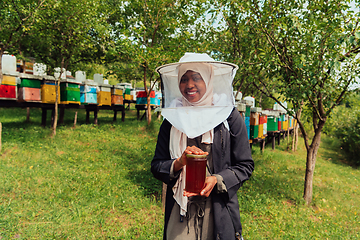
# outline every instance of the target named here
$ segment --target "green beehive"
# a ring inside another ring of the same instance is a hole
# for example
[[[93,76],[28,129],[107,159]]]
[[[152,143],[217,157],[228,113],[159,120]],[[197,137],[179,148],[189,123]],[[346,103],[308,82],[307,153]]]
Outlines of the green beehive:
[[[259,125],[250,125],[250,138],[253,139],[257,138],[258,136],[259,129]]]
[[[65,102],[66,101],[80,102],[80,88],[73,88],[67,87],[65,88],[61,88],[60,95],[60,100]]]
[[[131,89],[129,88],[125,88],[125,94],[130,95]]]
[[[247,105],[246,106],[246,110],[245,115],[246,117],[250,117],[251,110],[251,106]]]
[[[18,84],[18,88],[24,87],[33,88],[41,88],[41,81],[39,80],[34,79],[30,79],[22,78],[20,84]]]
[[[278,122],[276,117],[274,116],[268,116],[267,125],[267,131],[278,131]]]
[[[65,90],[65,88],[71,88],[80,89],[80,84],[73,83],[67,82],[61,82],[60,84],[60,88]]]

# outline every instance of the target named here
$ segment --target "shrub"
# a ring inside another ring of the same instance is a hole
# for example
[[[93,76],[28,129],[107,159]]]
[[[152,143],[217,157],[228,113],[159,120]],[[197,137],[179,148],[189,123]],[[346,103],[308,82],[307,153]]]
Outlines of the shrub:
[[[353,165],[358,166],[360,166],[360,157],[359,159],[360,153],[360,111],[357,111],[354,118],[352,118],[352,121],[348,121],[348,124],[339,124],[339,127],[335,130],[334,134],[341,142],[342,147],[344,151],[348,157],[348,162]]]

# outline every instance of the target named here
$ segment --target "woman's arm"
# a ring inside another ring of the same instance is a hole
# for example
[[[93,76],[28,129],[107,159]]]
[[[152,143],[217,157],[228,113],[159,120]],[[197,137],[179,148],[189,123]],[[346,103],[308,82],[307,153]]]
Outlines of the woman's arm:
[[[228,197],[230,198],[236,193],[239,188],[245,181],[249,179],[254,169],[254,162],[251,155],[251,151],[247,134],[245,123],[243,119],[237,110],[238,109],[234,109],[232,113],[228,119],[228,123],[230,128],[230,137],[225,139],[230,139],[230,143],[226,143],[225,146],[224,158],[230,158],[230,166],[217,172],[217,174],[221,175],[226,186],[227,190]],[[223,156],[218,155],[216,159],[221,159]],[[227,134],[223,133],[224,137]],[[226,151],[229,149],[231,151]]]
[[[155,150],[155,154],[151,163],[151,172],[153,173],[154,177],[161,181],[162,181],[167,184],[171,183],[170,182],[170,172],[171,166],[173,162],[176,159],[171,159],[169,148],[169,147],[171,124],[165,119],[162,124],[159,131],[156,148]]]

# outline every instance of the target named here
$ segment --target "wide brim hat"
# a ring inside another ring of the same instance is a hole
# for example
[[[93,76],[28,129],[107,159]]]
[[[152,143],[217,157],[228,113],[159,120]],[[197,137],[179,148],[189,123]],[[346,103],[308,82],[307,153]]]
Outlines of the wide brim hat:
[[[232,63],[216,61],[207,54],[205,53],[185,53],[184,56],[180,58],[179,62],[167,64],[161,66],[155,69],[160,75],[161,81],[161,85],[163,100],[163,108],[169,106],[170,102],[177,98],[182,97],[178,87],[178,69],[181,64],[196,63],[203,63],[208,64],[212,66],[214,75],[213,78],[213,86],[214,92],[219,94],[224,93],[230,96],[233,94],[232,87],[232,82],[238,69],[237,65]]]

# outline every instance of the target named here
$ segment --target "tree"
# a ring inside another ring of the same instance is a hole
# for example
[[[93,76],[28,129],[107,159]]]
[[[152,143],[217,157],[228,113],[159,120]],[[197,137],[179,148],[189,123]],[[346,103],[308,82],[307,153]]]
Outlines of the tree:
[[[151,123],[150,92],[154,87],[148,83],[155,83],[158,79],[155,68],[166,63],[175,62],[187,51],[196,51],[198,46],[204,41],[199,40],[201,34],[195,31],[201,31],[200,25],[197,21],[205,11],[201,6],[203,1],[197,1],[197,2],[185,0],[177,1],[165,0],[149,0],[141,1],[137,0],[132,2],[124,1],[120,3],[109,1],[109,4],[113,4],[114,11],[109,20],[113,27],[115,34],[114,53],[119,55],[116,58],[118,63],[113,71],[122,74],[128,79],[134,78],[143,81],[145,90],[147,94],[147,115],[148,123]]]
[[[101,5],[101,0],[73,0],[67,1],[54,0],[46,2],[45,8],[41,11],[37,20],[38,22],[36,30],[37,34],[35,38],[25,40],[30,43],[26,45],[26,50],[39,60],[46,64],[52,71],[57,67],[61,67],[61,71],[69,67],[73,64],[83,61],[93,61],[101,55],[102,50],[100,46],[104,41],[104,36],[107,34],[103,16],[99,10]],[[58,112],[58,93],[55,104],[55,112],[53,130],[53,135],[56,135],[57,120]],[[58,90],[60,80],[60,75],[56,85]]]
[[[359,14],[349,10],[349,1],[344,0],[326,1],[322,0],[314,1],[295,1],[271,0],[265,1],[251,0],[237,3],[223,1],[221,11],[228,20],[228,27],[224,30],[245,41],[252,41],[250,53],[244,60],[247,67],[257,69],[252,72],[256,79],[254,83],[259,90],[281,104],[276,92],[293,104],[293,110],[287,109],[289,113],[297,119],[303,137],[307,152],[305,180],[304,187],[304,198],[307,204],[311,204],[312,196],[312,184],[317,154],[320,143],[322,131],[327,119],[331,114],[332,110],[343,98],[347,94],[349,85],[354,81],[359,71],[357,67],[359,63],[358,54],[360,50]],[[299,115],[304,104],[312,110],[312,126],[313,134],[307,131],[302,120]],[[243,30],[233,34],[231,24]]]
[[[17,53],[18,44],[22,39],[25,36],[29,35],[35,23],[35,19],[36,19],[40,10],[43,6],[45,0],[2,0],[0,3],[0,84],[2,80],[2,71],[1,66],[2,56],[5,51],[10,51],[14,53]]]

